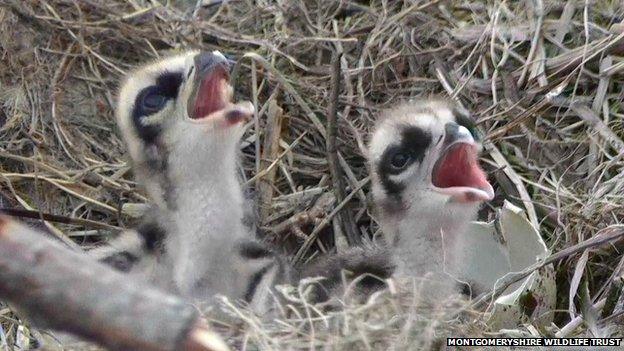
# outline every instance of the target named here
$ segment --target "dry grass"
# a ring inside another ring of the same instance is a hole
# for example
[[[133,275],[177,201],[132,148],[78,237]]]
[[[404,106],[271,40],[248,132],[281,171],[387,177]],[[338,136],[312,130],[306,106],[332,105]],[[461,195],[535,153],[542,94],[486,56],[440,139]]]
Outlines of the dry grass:
[[[488,141],[484,161],[497,190],[497,198],[482,214],[484,218],[506,197],[524,208],[554,253],[583,242],[606,228],[619,231],[624,214],[624,57],[624,7],[620,1],[388,1],[303,1],[234,0],[202,8],[183,0],[166,7],[164,1],[118,0],[103,2],[91,0],[0,1],[0,206],[27,209],[57,215],[57,221],[44,223],[51,232],[69,244],[91,246],[114,235],[120,227],[132,226],[134,219],[121,209],[124,203],[144,203],[145,197],[136,189],[112,115],[116,85],[123,72],[146,59],[186,48],[218,49],[238,59],[237,91],[257,104],[258,122],[250,129],[244,149],[246,173],[256,194],[267,238],[300,259],[343,244],[357,232],[372,238],[378,229],[368,210],[366,169],[360,145],[366,140],[377,111],[402,99],[433,94],[452,95],[473,112]],[[262,321],[239,310],[238,323],[222,327],[233,345],[267,349],[296,349],[314,347],[330,349],[432,349],[443,335],[553,335],[578,315],[582,321],[569,335],[622,335],[624,315],[622,243],[570,251],[556,260],[558,299],[554,325],[543,329],[524,324],[514,331],[484,332],[485,307],[457,315],[458,303],[435,309],[419,300],[418,287],[404,286],[375,296],[365,304],[351,304],[334,312],[315,313],[312,306],[304,306],[272,321]],[[0,348],[9,349],[29,331],[12,311],[0,305]],[[331,171],[325,151],[330,106],[335,106],[338,118],[336,141],[338,152]],[[342,88],[337,102],[331,100],[332,58],[341,55]],[[340,173],[346,188],[345,194],[333,194],[331,172]],[[334,238],[324,229],[340,222],[343,228]],[[579,288],[570,292],[575,271],[580,279]],[[591,307],[606,298],[606,307],[600,311]],[[569,295],[575,297],[570,310]]]

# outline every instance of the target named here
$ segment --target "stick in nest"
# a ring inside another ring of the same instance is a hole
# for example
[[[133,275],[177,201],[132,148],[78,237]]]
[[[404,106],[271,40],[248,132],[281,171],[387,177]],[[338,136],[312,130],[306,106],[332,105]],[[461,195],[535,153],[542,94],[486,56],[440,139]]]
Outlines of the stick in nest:
[[[98,343],[112,350],[139,350],[154,351],[175,350],[204,351],[229,350],[217,335],[209,331],[201,320],[195,308],[186,302],[148,286],[92,260],[88,256],[69,250],[58,243],[4,216],[0,216],[0,298],[9,301],[42,326],[70,333]]]
[[[332,184],[336,201],[340,202],[345,198],[344,189],[344,184],[340,170],[340,166],[337,151],[336,138],[338,123],[337,119],[338,115],[337,111],[341,81],[341,69],[340,65],[342,53],[337,53],[333,59],[333,63],[329,109],[327,119],[326,150],[329,169],[332,179]],[[359,243],[359,237],[357,234],[355,224],[347,206],[342,212],[337,215],[335,219],[337,223],[334,228],[336,246],[340,249],[345,249],[340,247],[339,243],[343,242],[342,233],[340,229],[344,229],[346,233],[344,235],[350,244]]]

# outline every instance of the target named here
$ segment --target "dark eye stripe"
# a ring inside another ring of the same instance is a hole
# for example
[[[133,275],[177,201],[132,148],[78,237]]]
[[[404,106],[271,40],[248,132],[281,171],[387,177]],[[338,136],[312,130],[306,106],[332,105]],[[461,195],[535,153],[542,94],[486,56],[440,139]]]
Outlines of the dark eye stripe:
[[[149,144],[153,144],[160,133],[160,126],[156,125],[147,125],[143,122],[145,117],[154,114],[157,110],[146,108],[143,103],[143,99],[146,94],[164,96],[167,100],[176,98],[183,79],[182,73],[165,72],[156,79],[156,84],[143,89],[137,94],[132,113],[133,123],[140,138]]]
[[[400,144],[389,146],[383,153],[377,166],[377,170],[383,187],[388,195],[399,195],[405,187],[403,184],[391,180],[390,176],[402,173],[407,167],[399,169],[392,166],[392,159],[398,153],[404,153],[410,156],[410,163],[417,162],[422,162],[426,152],[432,142],[432,138],[430,133],[417,127],[409,126],[405,126],[402,128]]]
[[[407,127],[403,129],[401,137],[402,137],[402,144],[404,147],[412,152],[412,157],[414,157],[417,162],[422,162],[423,159],[427,150],[431,144],[432,138],[431,134],[428,132],[416,127]]]
[[[156,86],[158,86],[161,91],[162,95],[163,95],[169,98],[176,98],[178,94],[180,86],[183,80],[183,76],[181,72],[174,73],[170,72],[166,72],[159,76],[157,80]]]

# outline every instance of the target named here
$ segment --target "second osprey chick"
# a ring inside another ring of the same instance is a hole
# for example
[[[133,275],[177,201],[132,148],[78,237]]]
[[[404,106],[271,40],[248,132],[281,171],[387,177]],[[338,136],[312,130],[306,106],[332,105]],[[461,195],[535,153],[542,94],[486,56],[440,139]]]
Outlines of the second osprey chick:
[[[478,207],[485,201],[493,199],[494,191],[477,161],[481,146],[469,113],[452,102],[443,100],[422,100],[405,103],[382,113],[369,144],[369,165],[371,169],[373,197],[382,229],[394,250],[398,264],[397,271],[399,275],[421,277],[428,273],[446,276],[446,268],[461,263],[454,262],[455,250],[463,249],[462,240],[467,224],[476,218]]]

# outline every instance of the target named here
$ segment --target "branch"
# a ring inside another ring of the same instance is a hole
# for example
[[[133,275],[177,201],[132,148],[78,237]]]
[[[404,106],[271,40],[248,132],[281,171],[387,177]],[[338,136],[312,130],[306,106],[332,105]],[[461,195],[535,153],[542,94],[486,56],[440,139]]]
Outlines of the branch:
[[[116,230],[122,230],[123,228],[96,221],[86,219],[69,217],[42,212],[23,209],[9,208],[0,208],[0,212],[8,216],[43,220],[46,221],[66,224],[81,225],[87,227]]]
[[[176,297],[169,295],[92,260],[86,255],[69,250],[53,240],[5,216],[0,215],[0,297],[13,304],[41,326],[71,333],[102,345],[112,350],[130,350],[163,351],[170,350],[209,351],[228,350],[227,346],[200,320],[199,314],[193,306]]]
[[[274,160],[278,159],[280,146],[279,141],[281,137],[282,124],[283,120],[283,109],[278,106],[276,99],[272,99],[269,103],[265,133],[260,164],[262,169],[267,169],[270,164],[269,160]],[[261,221],[265,221],[269,215],[271,210],[271,203],[273,196],[277,168],[270,170],[264,179],[259,179],[258,188],[259,192],[260,216]]]
[[[337,119],[338,115],[337,111],[341,84],[341,61],[342,53],[335,53],[333,60],[331,82],[331,89],[327,119],[326,150],[328,165],[332,180],[332,185],[335,197],[338,203],[344,199],[344,183],[342,180],[336,145],[338,123]],[[355,224],[349,212],[347,207],[344,211],[336,216],[336,220],[338,224],[334,229],[335,240],[336,246],[340,249],[341,243],[344,243],[343,235],[341,229],[346,231],[345,236],[349,244],[358,243],[359,239],[355,230]]]

